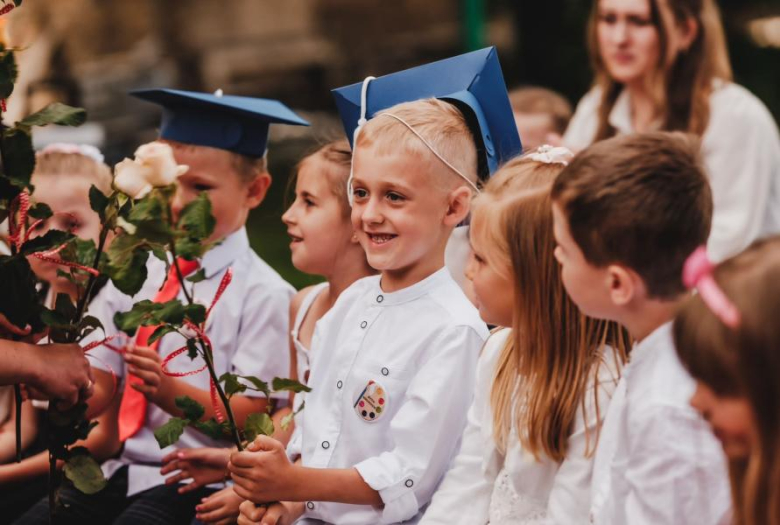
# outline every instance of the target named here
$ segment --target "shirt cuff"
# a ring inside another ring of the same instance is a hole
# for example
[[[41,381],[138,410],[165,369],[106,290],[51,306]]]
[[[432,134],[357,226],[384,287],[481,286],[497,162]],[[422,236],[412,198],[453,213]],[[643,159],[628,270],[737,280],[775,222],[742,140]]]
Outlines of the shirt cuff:
[[[384,504],[382,515],[382,523],[396,523],[405,521],[415,516],[419,511],[419,504],[413,489],[416,481],[410,477],[403,478],[388,471],[387,467],[379,457],[373,457],[359,463],[354,467],[369,486],[378,492]]]

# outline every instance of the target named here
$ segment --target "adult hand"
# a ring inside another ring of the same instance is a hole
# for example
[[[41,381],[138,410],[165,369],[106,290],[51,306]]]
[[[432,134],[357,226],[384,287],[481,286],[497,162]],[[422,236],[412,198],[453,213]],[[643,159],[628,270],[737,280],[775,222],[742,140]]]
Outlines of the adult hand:
[[[286,454],[284,446],[278,441],[266,436],[258,436],[255,441],[249,444],[246,451],[233,453],[228,466],[232,478],[235,483],[234,489],[238,495],[245,499],[258,503],[291,500],[295,499],[293,492],[300,485],[296,478],[298,470],[295,466],[291,464]]]
[[[21,338],[30,335],[31,330],[29,326],[23,329],[13,324],[2,314],[0,314],[0,337],[7,339],[15,338]]]
[[[202,499],[200,504],[196,506],[196,519],[206,523],[211,523],[217,525],[226,525],[235,523],[239,515],[239,506],[244,500],[237,495],[230,486]]]
[[[94,385],[90,365],[81,347],[77,344],[54,344],[38,345],[28,344],[25,352],[30,368],[28,376],[25,380],[31,399],[57,399],[59,408],[67,409],[91,396],[94,391]]]
[[[232,450],[225,448],[205,447],[201,448],[186,448],[177,450],[165,456],[162,460],[162,467],[160,473],[164,475],[175,472],[164,481],[166,485],[176,484],[188,479],[192,479],[192,481],[179,487],[178,492],[183,494],[210,484],[224,481],[228,473],[227,468]]]

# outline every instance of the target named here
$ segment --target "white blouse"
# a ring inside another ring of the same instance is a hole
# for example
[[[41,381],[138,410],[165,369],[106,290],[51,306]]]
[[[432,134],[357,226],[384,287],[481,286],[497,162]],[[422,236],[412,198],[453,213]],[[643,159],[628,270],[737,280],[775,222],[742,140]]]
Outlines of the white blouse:
[[[705,166],[709,176],[714,198],[714,214],[708,249],[713,259],[719,261],[741,252],[756,239],[780,232],[780,137],[777,126],[768,110],[758,98],[740,85],[719,81],[710,97],[710,122],[702,138],[702,152]],[[564,143],[575,151],[583,149],[594,141],[598,120],[597,114],[601,98],[601,90],[595,87],[581,99],[564,137]],[[624,90],[619,96],[609,116],[609,123],[621,134],[634,133],[631,115],[630,95]]]
[[[467,426],[463,434],[461,448],[420,523],[426,525],[469,525],[550,524],[571,525],[588,522],[591,478],[597,431],[606,412],[610,397],[618,381],[618,369],[609,352],[598,372],[598,391],[594,393],[591,387],[586,394],[584,411],[580,411],[574,425],[573,433],[569,437],[567,458],[561,463],[545,458],[536,459],[522,447],[513,427],[506,455],[501,455],[496,448],[493,436],[492,415],[489,399],[498,359],[511,330],[503,329],[492,335],[486,343],[478,364],[475,397],[468,414]],[[597,396],[599,411],[594,410]]]

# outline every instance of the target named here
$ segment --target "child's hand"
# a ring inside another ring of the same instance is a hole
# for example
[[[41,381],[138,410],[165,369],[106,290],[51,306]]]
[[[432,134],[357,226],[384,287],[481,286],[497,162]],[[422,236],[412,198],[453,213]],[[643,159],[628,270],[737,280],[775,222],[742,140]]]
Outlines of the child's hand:
[[[249,444],[246,451],[232,454],[228,466],[232,478],[235,483],[234,489],[238,495],[245,499],[258,503],[296,499],[292,492],[303,484],[296,479],[297,469],[290,462],[285,452],[285,448],[278,440],[265,436],[258,436],[255,441]]]
[[[302,502],[280,502],[274,503],[266,507],[257,507],[252,501],[245,501],[239,506],[240,512],[238,519],[238,525],[290,525],[304,513],[304,507]]]
[[[207,485],[224,481],[228,474],[227,467],[232,450],[225,448],[202,447],[204,448],[183,449],[177,450],[165,456],[162,460],[161,474],[165,475],[175,471],[179,471],[165,480],[166,485],[175,484],[187,479],[193,479],[187,484],[179,487],[178,492],[183,494]]]
[[[212,523],[218,525],[234,524],[239,514],[239,506],[244,500],[235,493],[231,487],[227,487],[207,497],[202,499],[200,504],[195,507],[196,511],[196,519],[206,523]]]
[[[128,346],[125,355],[125,361],[128,365],[128,372],[140,378],[143,382],[142,384],[132,384],[131,386],[138,391],[144,394],[149,401],[155,402],[162,391],[169,378],[162,372],[162,361],[157,351],[149,347],[135,346]]]

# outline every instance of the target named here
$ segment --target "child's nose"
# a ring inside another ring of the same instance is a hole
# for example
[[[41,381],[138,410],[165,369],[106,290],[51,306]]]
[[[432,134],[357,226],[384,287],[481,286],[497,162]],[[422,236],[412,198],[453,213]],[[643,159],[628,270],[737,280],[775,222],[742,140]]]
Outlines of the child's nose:
[[[289,226],[295,223],[293,210],[294,206],[295,205],[293,205],[285,211],[286,212],[282,215],[282,219],[283,223]]]
[[[361,218],[364,223],[378,223],[382,221],[382,214],[380,208],[380,204],[374,199],[372,198],[367,201],[364,206],[361,214]]]
[[[171,202],[171,211],[174,222],[178,221],[181,211],[190,199],[189,199],[181,185],[177,185],[175,194]]]

